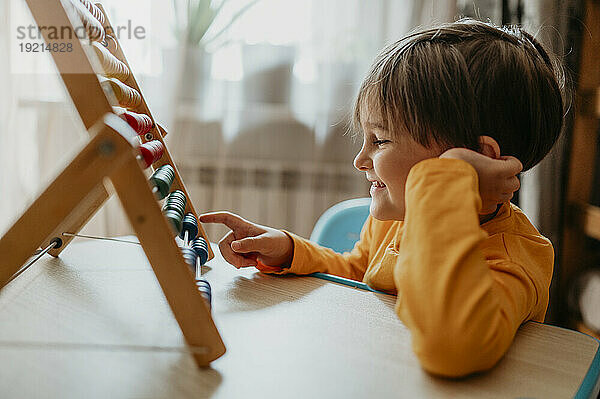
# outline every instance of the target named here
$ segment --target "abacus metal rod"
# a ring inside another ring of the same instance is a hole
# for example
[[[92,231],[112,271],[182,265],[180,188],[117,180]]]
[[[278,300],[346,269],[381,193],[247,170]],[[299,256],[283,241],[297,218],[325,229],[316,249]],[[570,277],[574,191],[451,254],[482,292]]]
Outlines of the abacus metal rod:
[[[96,236],[77,234],[70,233],[66,232],[65,232],[61,234],[64,236],[79,237],[81,238],[92,239],[110,241],[140,245],[142,244],[138,243],[140,242],[127,240],[108,237]]]
[[[9,284],[12,281],[18,277],[44,255],[52,249],[60,247],[62,245],[62,241],[59,237],[54,237],[50,242],[48,246],[40,251],[35,253],[34,258],[31,259],[8,280],[5,285]]]
[[[185,246],[186,246],[190,245],[191,248],[191,244],[192,243],[187,242],[189,241],[189,231],[186,229],[184,232],[183,242]],[[195,273],[197,276],[198,272],[198,262],[196,262],[195,269]]]
[[[202,264],[198,261],[196,265],[195,272],[196,280],[202,278]],[[187,236],[187,230],[186,232],[186,238]]]

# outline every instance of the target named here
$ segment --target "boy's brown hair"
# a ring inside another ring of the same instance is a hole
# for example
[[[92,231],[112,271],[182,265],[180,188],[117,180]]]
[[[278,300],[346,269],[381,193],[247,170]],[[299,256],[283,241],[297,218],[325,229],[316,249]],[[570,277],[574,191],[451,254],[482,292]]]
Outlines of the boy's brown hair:
[[[386,47],[376,59],[362,84],[354,106],[352,124],[355,131],[361,129],[361,113],[366,112],[380,115],[388,130],[394,134],[405,131],[417,142],[427,147],[435,143],[445,148],[462,147],[479,150],[478,136],[489,135],[498,142],[503,155],[512,155],[519,159],[526,170],[539,163],[550,150],[560,134],[563,121],[563,95],[564,80],[560,66],[532,35],[517,27],[498,28],[490,24],[470,19],[462,20],[413,33]]]

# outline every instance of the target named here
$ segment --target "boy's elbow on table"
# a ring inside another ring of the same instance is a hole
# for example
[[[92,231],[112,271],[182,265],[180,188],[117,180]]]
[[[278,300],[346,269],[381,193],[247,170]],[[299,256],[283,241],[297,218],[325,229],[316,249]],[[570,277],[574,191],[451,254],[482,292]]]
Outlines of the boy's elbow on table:
[[[446,331],[442,328],[437,332],[429,336],[413,337],[413,348],[423,368],[430,373],[435,375],[454,378],[466,376],[473,373],[489,370],[500,360],[509,348],[514,336],[498,331],[492,339],[484,341],[484,332],[475,338],[471,335],[458,332],[454,333]]]

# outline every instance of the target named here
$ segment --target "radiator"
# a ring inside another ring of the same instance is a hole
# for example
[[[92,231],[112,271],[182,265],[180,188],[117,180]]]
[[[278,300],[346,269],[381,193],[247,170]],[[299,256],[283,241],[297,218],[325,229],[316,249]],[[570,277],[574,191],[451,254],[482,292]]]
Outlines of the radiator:
[[[328,139],[319,144],[313,131],[284,112],[266,111],[262,108],[239,116],[240,126],[235,126],[235,135],[229,142],[224,139],[223,128],[220,121],[207,122],[194,119],[180,119],[167,139],[195,207],[199,213],[221,210],[228,210],[254,222],[276,228],[285,229],[305,237],[309,236],[319,216],[329,207],[345,199],[369,196],[369,184],[364,175],[352,166],[352,161],[360,146],[344,134],[344,127],[340,125],[332,126]],[[206,231],[212,241],[217,241],[229,230],[223,226],[205,225]]]

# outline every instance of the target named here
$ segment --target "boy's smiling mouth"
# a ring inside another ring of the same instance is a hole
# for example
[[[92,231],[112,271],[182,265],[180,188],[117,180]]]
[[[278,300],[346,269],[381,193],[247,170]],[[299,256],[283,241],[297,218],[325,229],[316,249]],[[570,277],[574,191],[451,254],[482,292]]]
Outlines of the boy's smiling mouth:
[[[371,183],[370,192],[371,195],[375,192],[382,190],[386,188],[386,185],[382,182],[381,181],[367,178]]]
[[[386,185],[380,181],[372,181],[372,186],[379,187],[377,188],[382,188],[386,187]]]

